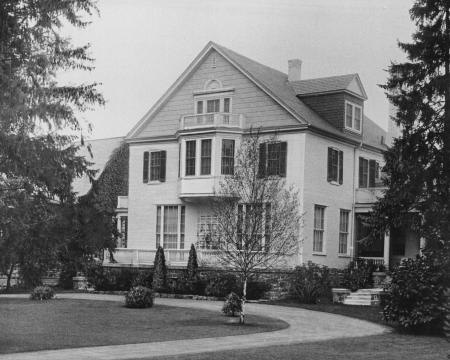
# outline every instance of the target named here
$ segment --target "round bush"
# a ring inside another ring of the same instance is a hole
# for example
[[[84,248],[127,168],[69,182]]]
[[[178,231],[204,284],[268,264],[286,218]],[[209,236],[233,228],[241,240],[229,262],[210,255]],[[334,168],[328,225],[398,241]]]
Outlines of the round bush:
[[[238,313],[242,311],[242,305],[240,297],[239,297],[236,293],[232,292],[226,297],[225,302],[222,308],[222,312],[226,315],[235,317],[235,313]]]
[[[296,267],[294,273],[292,280],[291,289],[294,295],[300,303],[306,303],[315,304],[320,297],[329,297],[331,289],[329,273],[329,269],[325,266],[318,265],[309,261],[308,263]]]
[[[36,286],[31,293],[30,298],[32,300],[47,300],[52,299],[55,295],[54,291],[51,287],[47,286]]]
[[[145,308],[153,306],[154,299],[154,295],[151,289],[141,286],[137,286],[132,288],[126,293],[125,298],[125,303],[126,307],[131,308]]]

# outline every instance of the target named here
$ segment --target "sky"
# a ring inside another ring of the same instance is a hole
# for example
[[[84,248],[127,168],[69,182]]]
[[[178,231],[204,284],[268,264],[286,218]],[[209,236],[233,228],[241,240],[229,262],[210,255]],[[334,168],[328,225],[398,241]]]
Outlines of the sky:
[[[163,0],[98,0],[100,15],[91,17],[92,24],[84,30],[64,28],[64,34],[71,37],[74,44],[80,45],[90,43],[91,47],[90,53],[95,60],[95,70],[88,73],[71,72],[59,75],[62,82],[77,83],[101,82],[100,90],[107,101],[105,106],[80,115],[81,123],[92,123],[93,130],[86,138],[94,139],[123,136],[131,129],[170,86],[210,40],[218,43],[252,59],[286,73],[288,59],[298,58],[302,60],[302,79],[353,73],[359,74],[368,96],[365,106],[365,114],[386,129],[388,118],[388,104],[384,92],[378,85],[386,82],[387,75],[386,70],[391,61],[405,61],[404,54],[397,46],[397,41],[410,41],[414,26],[408,14],[413,0]]]

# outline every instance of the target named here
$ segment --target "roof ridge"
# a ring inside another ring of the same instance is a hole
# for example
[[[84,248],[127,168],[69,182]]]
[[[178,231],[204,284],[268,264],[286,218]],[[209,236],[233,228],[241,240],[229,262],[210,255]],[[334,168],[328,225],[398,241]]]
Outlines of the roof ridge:
[[[320,77],[304,79],[295,81],[290,81],[290,83],[297,83],[305,81],[320,80],[325,79],[329,79],[345,77],[350,76],[358,76],[358,73],[348,73],[350,74],[345,74],[329,76]]]

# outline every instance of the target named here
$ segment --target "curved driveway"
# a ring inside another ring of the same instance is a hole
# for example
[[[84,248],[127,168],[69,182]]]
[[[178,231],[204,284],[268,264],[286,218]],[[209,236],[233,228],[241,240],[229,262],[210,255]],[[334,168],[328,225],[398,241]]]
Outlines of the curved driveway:
[[[247,304],[247,312],[253,314],[273,317],[286,321],[290,326],[285,329],[277,331],[236,336],[180,340],[159,342],[106,346],[88,347],[71,349],[55,350],[0,355],[0,360],[53,360],[66,359],[70,360],[89,359],[145,359],[158,356],[180,355],[187,354],[278,345],[284,345],[341,338],[368,336],[389,332],[388,328],[380,325],[348,317],[298,308],[258,304]],[[156,303],[170,306],[189,307],[215,311],[220,311],[222,303],[218,302],[157,298]],[[60,298],[112,301],[123,301],[123,296],[94,294],[68,293],[57,295]]]

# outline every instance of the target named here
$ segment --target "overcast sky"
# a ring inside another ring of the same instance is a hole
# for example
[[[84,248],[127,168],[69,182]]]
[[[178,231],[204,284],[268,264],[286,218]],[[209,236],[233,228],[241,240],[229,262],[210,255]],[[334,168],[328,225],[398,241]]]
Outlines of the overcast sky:
[[[75,44],[91,43],[91,53],[96,60],[96,70],[88,74],[65,74],[62,79],[74,82],[86,82],[97,81],[102,83],[101,89],[107,101],[106,106],[82,115],[82,120],[92,122],[93,130],[89,137],[93,139],[125,135],[177,78],[207,43],[211,40],[273,68],[287,72],[287,59],[299,58],[303,61],[302,74],[303,79],[350,73],[359,73],[369,98],[365,105],[365,113],[386,129],[388,116],[388,104],[382,89],[376,85],[385,83],[387,75],[385,71],[391,60],[404,60],[404,56],[397,46],[397,40],[409,41],[414,28],[408,13],[412,0],[172,0],[99,0],[100,16],[94,16],[92,25],[82,31],[67,29]]]

